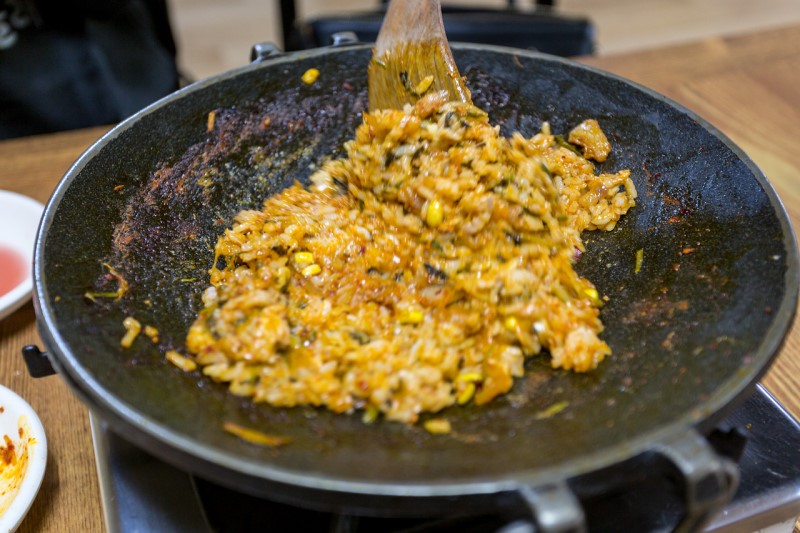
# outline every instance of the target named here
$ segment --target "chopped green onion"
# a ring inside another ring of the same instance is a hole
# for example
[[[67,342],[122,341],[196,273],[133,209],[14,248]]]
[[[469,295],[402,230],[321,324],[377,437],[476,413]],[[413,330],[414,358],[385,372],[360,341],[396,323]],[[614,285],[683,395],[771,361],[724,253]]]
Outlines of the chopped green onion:
[[[635,273],[639,273],[642,267],[643,261],[643,249],[639,249],[636,251],[635,262],[635,270],[634,268]]]

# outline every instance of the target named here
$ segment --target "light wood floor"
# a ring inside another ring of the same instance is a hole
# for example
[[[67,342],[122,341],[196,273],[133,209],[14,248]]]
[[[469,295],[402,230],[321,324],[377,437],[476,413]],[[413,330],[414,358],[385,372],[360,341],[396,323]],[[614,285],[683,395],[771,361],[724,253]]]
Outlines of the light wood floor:
[[[800,0],[557,0],[558,9],[565,13],[575,13],[589,17],[595,24],[597,32],[597,54],[604,55],[683,42],[709,36],[738,34],[764,28],[777,27],[800,22]],[[179,47],[179,61],[184,72],[192,79],[200,79],[244,64],[248,61],[251,45],[258,42],[270,41],[280,44],[277,0],[171,0],[171,16]],[[325,14],[346,12],[350,10],[369,10],[378,4],[378,0],[297,0],[298,16],[302,19]],[[503,0],[452,0],[460,5],[469,4],[502,5]],[[520,4],[529,6],[530,0],[519,0]]]

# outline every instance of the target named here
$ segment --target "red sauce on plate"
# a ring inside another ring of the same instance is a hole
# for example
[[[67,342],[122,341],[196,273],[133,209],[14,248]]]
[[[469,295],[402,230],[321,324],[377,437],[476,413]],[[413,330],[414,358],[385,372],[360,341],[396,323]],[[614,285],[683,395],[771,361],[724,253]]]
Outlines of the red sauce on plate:
[[[13,289],[27,277],[28,265],[23,256],[14,250],[0,245],[0,296],[4,295]]]

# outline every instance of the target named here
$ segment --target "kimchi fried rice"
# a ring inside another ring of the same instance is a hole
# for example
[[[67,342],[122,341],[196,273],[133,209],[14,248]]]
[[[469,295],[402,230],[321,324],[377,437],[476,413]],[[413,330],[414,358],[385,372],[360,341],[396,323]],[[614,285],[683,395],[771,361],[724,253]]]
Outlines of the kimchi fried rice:
[[[470,104],[450,102],[437,92],[404,109],[366,113],[354,139],[345,144],[348,157],[328,162],[312,176],[308,187],[297,184],[268,199],[261,211],[243,211],[218,242],[203,309],[189,331],[186,347],[205,375],[228,384],[231,392],[276,406],[319,405],[340,413],[361,410],[367,422],[382,414],[386,419],[414,423],[422,412],[434,412],[456,404],[484,404],[511,389],[515,377],[523,376],[525,359],[547,351],[553,367],[582,372],[594,369],[611,351],[601,338],[600,297],[591,282],[578,276],[572,267],[582,247],[580,233],[584,230],[610,230],[635,202],[636,192],[627,170],[598,175],[591,160],[604,161],[611,147],[596,121],[588,119],[570,132],[567,140],[552,134],[547,123],[534,137],[502,137],[483,111]]]

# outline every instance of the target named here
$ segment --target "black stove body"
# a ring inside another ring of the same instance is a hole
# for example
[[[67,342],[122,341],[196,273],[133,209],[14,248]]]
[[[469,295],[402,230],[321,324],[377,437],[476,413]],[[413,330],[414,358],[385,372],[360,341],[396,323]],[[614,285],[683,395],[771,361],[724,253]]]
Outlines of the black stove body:
[[[456,531],[460,533],[499,531],[518,533],[535,530],[524,505],[515,510],[504,506],[495,514],[471,515],[468,509],[446,509],[440,517],[410,518],[363,516],[306,509],[244,494],[191,475],[159,460],[132,445],[111,431],[98,418],[92,417],[92,426],[107,528],[112,532],[163,531],[199,532],[286,531],[353,533],[394,532],[435,532]],[[740,480],[735,496],[705,527],[705,531],[790,533],[800,512],[800,424],[759,384],[754,394],[718,426],[707,438],[717,453],[735,460],[739,464]],[[643,455],[600,474],[570,483],[574,492],[580,496],[589,531],[672,531],[684,513],[682,496],[675,489],[669,465]]]

